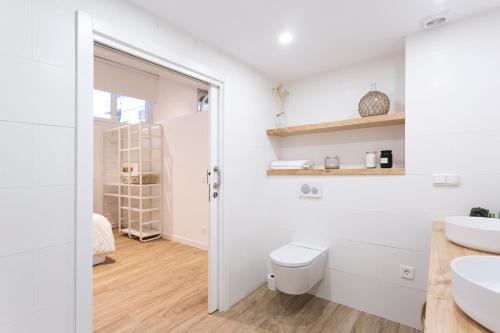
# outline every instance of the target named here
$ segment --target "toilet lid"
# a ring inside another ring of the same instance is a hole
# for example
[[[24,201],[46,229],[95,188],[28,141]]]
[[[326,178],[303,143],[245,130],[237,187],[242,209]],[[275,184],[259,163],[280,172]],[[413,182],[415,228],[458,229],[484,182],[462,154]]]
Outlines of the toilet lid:
[[[322,254],[323,250],[319,248],[313,248],[301,246],[299,243],[290,243],[275,250],[270,253],[270,258],[272,262],[280,266],[291,267],[302,267],[306,266],[310,264]]]

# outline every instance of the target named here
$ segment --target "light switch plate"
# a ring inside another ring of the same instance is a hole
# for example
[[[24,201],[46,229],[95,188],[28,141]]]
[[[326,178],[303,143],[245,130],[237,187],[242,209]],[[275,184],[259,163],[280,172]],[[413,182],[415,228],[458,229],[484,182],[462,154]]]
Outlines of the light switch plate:
[[[438,186],[460,186],[461,179],[460,175],[456,174],[434,174],[432,175],[433,179],[433,185]]]
[[[298,185],[298,195],[299,197],[312,198],[321,198],[322,196],[322,184],[319,182],[299,182]]]

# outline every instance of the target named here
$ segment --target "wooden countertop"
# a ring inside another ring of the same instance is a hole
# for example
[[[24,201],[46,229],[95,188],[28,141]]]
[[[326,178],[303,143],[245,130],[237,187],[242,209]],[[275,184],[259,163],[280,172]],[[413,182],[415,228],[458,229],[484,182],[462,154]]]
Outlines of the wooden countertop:
[[[457,245],[447,240],[444,229],[444,223],[436,220],[433,224],[428,285],[426,315],[424,329],[424,333],[458,333],[465,332],[469,333],[484,332],[491,332],[478,324],[465,314],[454,302],[452,294],[451,275],[451,268],[450,264],[453,258],[468,255],[491,255],[491,254],[465,248]]]

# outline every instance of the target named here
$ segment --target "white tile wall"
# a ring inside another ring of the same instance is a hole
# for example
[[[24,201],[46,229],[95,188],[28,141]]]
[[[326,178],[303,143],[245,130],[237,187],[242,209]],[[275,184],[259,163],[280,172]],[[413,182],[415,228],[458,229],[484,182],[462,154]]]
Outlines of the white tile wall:
[[[34,309],[33,298],[35,288],[34,284],[33,263],[33,254],[30,252],[0,258],[0,325],[20,318],[33,312]]]
[[[35,126],[33,135],[34,139],[34,170],[35,184],[40,185],[66,185],[75,183],[75,132],[73,128],[56,127],[48,126]]]
[[[0,227],[7,236],[0,244],[0,257],[53,245],[66,243],[74,241],[74,209],[75,203],[74,186],[50,186],[48,187],[29,187],[0,189]]]
[[[0,168],[0,224],[5,236],[0,247],[0,332],[74,332],[74,216],[75,212],[74,147],[74,103],[74,12],[61,1],[56,7],[53,1],[36,0],[28,1],[21,0],[16,2],[0,1],[0,39],[2,46],[0,50],[0,89],[5,92],[2,97],[4,102],[0,111],[0,153],[3,158]]]
[[[53,0],[49,1],[39,0],[33,0],[33,9],[32,13],[33,21],[33,57],[39,61],[54,65],[72,69],[75,63],[75,47],[67,47],[75,44],[75,35],[74,26],[75,24],[74,13],[71,5],[72,1],[67,1]]]
[[[342,239],[340,239],[329,246],[331,250],[329,257],[329,267],[336,270],[373,278],[381,278],[383,272],[381,263],[383,254],[381,248],[370,244]]]
[[[420,317],[422,306],[426,299],[426,291],[410,288],[406,288],[392,284],[385,283],[379,283],[376,287],[379,293],[377,296],[378,301],[378,305],[373,313],[382,317],[414,327],[421,327],[421,317]]]
[[[42,310],[26,316],[21,319],[15,320],[5,324],[0,324],[0,332],[17,333],[31,333],[35,332],[40,333],[66,333],[74,331],[74,314],[73,307],[66,304],[59,304],[59,305]]]
[[[380,247],[381,261],[380,267],[382,272],[382,279],[395,284],[423,291],[427,291],[428,262],[430,253],[427,251],[414,251],[390,247]],[[402,279],[399,275],[400,273],[399,269],[401,264],[415,267],[415,279],[413,280]]]
[[[124,22],[134,22],[137,26],[134,33],[142,36],[151,32],[152,31],[156,31],[159,25],[158,19],[139,9],[136,5],[132,4],[128,4],[120,3],[119,8],[120,20]]]
[[[3,96],[3,106],[0,110],[0,120],[5,120],[32,123],[68,126],[74,126],[74,76],[73,71],[56,66],[50,65],[25,58],[0,53],[0,70],[3,74],[0,78],[0,90],[10,92]]]
[[[420,317],[413,314],[420,313],[421,307],[426,297],[426,292],[416,289],[406,288],[390,283],[372,278],[331,269],[327,270],[324,282],[317,286],[313,291],[317,296],[349,306],[353,308],[371,313],[397,322],[403,322],[409,325],[416,327],[420,326]]]
[[[35,225],[33,218],[34,209],[30,206],[33,202],[32,188],[10,188],[0,190],[0,228],[5,236],[0,243],[0,257],[18,253],[34,248],[37,237],[34,232]]]
[[[301,136],[293,136],[279,139],[281,140],[280,154],[281,158],[290,160],[301,159],[305,156],[309,159],[313,160],[316,167],[324,167],[324,156],[329,156],[336,155],[341,157],[340,160],[342,168],[357,168],[365,166],[365,153],[368,151],[379,151],[383,149],[392,149],[394,158],[393,162],[395,167],[404,167],[405,156],[404,129],[403,125],[385,127],[383,131],[376,128],[371,129],[353,130],[345,132],[334,132]]]
[[[70,243],[61,245],[49,247],[34,251],[35,300],[35,312],[52,307],[58,304],[66,304],[71,307],[72,296],[71,296],[74,285],[74,267],[73,263],[74,247],[74,243]]]
[[[484,206],[496,212],[500,211],[497,190],[500,186],[500,155],[496,153],[500,140],[498,126],[500,115],[493,101],[497,99],[500,74],[500,40],[493,38],[491,31],[500,29],[500,10],[434,30],[415,34],[407,38],[405,55],[395,55],[316,76],[288,84],[291,94],[287,109],[289,123],[294,124],[348,118],[356,115],[356,103],[372,82],[380,82],[379,88],[389,94],[391,101],[400,104],[399,110],[405,110],[407,119],[404,131],[389,128],[284,138],[276,151],[283,158],[312,158],[321,166],[323,156],[338,154],[348,167],[361,162],[365,151],[390,147],[405,160],[407,176],[399,177],[269,177],[268,184],[274,199],[269,204],[271,249],[290,241],[306,241],[330,246],[329,272],[314,292],[319,296],[415,327],[420,327],[420,307],[425,300],[432,219],[445,216],[467,214],[472,206]],[[323,182],[323,199],[314,201],[299,199],[296,194],[297,182],[309,179]],[[432,186],[432,172],[460,173],[463,181],[460,187],[446,188]],[[415,266],[415,281],[400,279],[399,272],[400,264]],[[395,139],[404,135],[405,142]]]
[[[357,108],[359,99],[370,90],[372,82],[377,84],[377,89],[385,92],[391,99],[390,112],[400,112],[405,110],[405,74],[405,60],[403,54],[393,54],[387,56],[348,66],[330,72],[318,74],[311,77],[296,81],[287,83],[286,87],[290,92],[290,97],[287,103],[287,121],[289,125],[347,119],[358,115]]]
[[[357,98],[374,81],[379,82],[379,88],[389,92],[395,110],[407,112],[406,141],[407,168],[414,175],[402,177],[339,177],[324,186],[325,195],[321,203],[298,201],[294,194],[296,178],[267,179],[264,172],[267,163],[276,157],[280,149],[263,135],[265,129],[272,126],[274,102],[270,93],[272,82],[227,57],[120,0],[74,0],[69,2],[53,0],[22,0],[14,2],[0,1],[0,89],[6,92],[0,112],[0,152],[13,164],[0,166],[0,188],[13,193],[4,216],[15,221],[14,209],[31,200],[41,199],[33,210],[43,211],[40,215],[20,213],[16,221],[31,226],[38,222],[46,222],[51,227],[25,236],[29,239],[46,239],[33,247],[27,242],[8,242],[0,248],[0,332],[72,332],[74,328],[74,299],[62,291],[52,302],[45,293],[53,288],[54,275],[67,274],[64,263],[59,245],[69,247],[74,236],[74,207],[70,204],[74,181],[74,110],[74,41],[70,33],[74,27],[73,9],[79,8],[131,36],[149,36],[140,42],[156,52],[223,73],[226,79],[225,100],[225,202],[224,219],[229,240],[230,304],[234,303],[264,281],[268,250],[282,242],[299,237],[330,243],[333,249],[344,246],[363,256],[367,243],[381,253],[381,265],[386,268],[379,278],[372,277],[370,265],[357,257],[353,265],[347,258],[334,256],[332,264],[354,273],[330,268],[327,277],[317,290],[318,295],[401,322],[416,326],[421,303],[425,296],[420,275],[412,286],[394,279],[394,264],[399,261],[416,266],[416,272],[423,272],[431,216],[452,212],[464,214],[471,204],[495,204],[491,194],[500,184],[500,174],[496,172],[497,159],[491,144],[483,142],[489,135],[475,134],[471,146],[458,138],[452,149],[492,157],[465,176],[461,189],[434,189],[430,184],[430,172],[434,168],[448,169],[460,163],[457,157],[441,147],[442,156],[431,164],[421,164],[425,151],[411,151],[427,132],[438,133],[427,149],[432,150],[436,141],[452,142],[445,133],[453,132],[465,137],[470,131],[495,130],[498,114],[484,103],[496,93],[498,42],[493,32],[498,31],[499,13],[495,12],[484,17],[413,36],[408,39],[406,57],[406,81],[403,74],[404,60],[399,54],[345,70],[342,83],[353,83],[347,94],[340,93],[342,85],[329,85],[332,76],[314,78],[301,90],[299,81],[292,90],[297,112],[290,112],[290,122],[306,122],[348,117],[355,114]],[[41,264],[50,268],[46,275],[40,275]],[[429,90],[426,82],[433,82],[439,89]],[[12,146],[9,134],[16,134],[16,144]],[[450,102],[461,92],[462,102]],[[469,70],[472,63],[479,66],[479,72]],[[331,105],[336,98],[341,101],[334,110]],[[455,119],[458,113],[468,119]],[[131,30],[130,20],[136,23]]]
[[[267,162],[274,154],[263,132],[272,122],[272,96],[269,91],[273,83],[260,74],[164,23],[122,0],[34,0],[0,1],[0,90],[4,92],[0,112],[0,154],[9,163],[0,163],[0,228],[9,235],[0,245],[0,332],[74,332],[74,272],[75,208],[74,204],[75,84],[75,10],[80,9],[94,16],[96,24],[111,27],[128,36],[135,36],[142,47],[182,63],[208,69],[212,73],[220,73],[226,80],[225,101],[226,121],[225,137],[228,143],[225,149],[224,182],[234,185],[225,187],[225,196],[235,206],[224,211],[224,218],[227,222],[231,248],[229,293],[226,303],[233,304],[261,283],[266,273],[266,248],[253,245],[263,241],[262,236],[266,230],[265,210],[256,207],[264,207],[266,196],[255,196],[253,189],[263,189],[266,179],[263,171]],[[240,247],[243,240],[250,246]]]
[[[324,282],[317,286],[312,290],[317,296],[337,302],[341,304],[349,306],[353,308],[369,312],[374,313],[381,303],[376,299],[379,294],[379,287],[380,283],[378,280],[367,278],[357,275],[332,269],[327,269],[325,275]],[[361,308],[360,304],[364,305]]]
[[[411,212],[399,211],[395,206],[395,210],[355,210],[343,211],[344,218],[340,228],[340,232],[345,238],[364,242],[376,245],[381,245],[407,249],[424,251],[429,249],[431,228],[430,215],[417,211]]]
[[[0,142],[3,142],[0,146],[0,156],[4,157],[2,163],[0,163],[0,188],[20,186],[26,186],[33,183],[33,163],[34,159],[33,136],[33,128],[31,125],[6,122],[0,122]]]
[[[72,184],[68,186],[56,186],[38,187],[33,189],[33,204],[29,206],[32,208],[34,238],[32,243],[37,248],[42,248],[53,245],[59,245],[67,243],[74,242],[75,236],[74,214],[75,210],[75,188]],[[45,235],[41,238],[37,235]]]
[[[14,1],[2,0],[0,3],[0,13],[5,13],[0,21],[0,39],[2,42],[0,47],[0,51],[10,53],[19,56],[30,57],[32,53],[32,33],[31,29],[32,25],[31,18],[31,0],[22,0]]]
[[[406,148],[407,146],[407,162],[409,174],[428,174],[437,173],[444,171],[452,173],[467,174],[497,174],[500,169],[500,159],[495,154],[496,147],[500,145],[500,134],[498,130],[483,130],[474,128],[473,122],[470,123],[471,127],[465,126],[465,128],[459,132],[449,133],[433,133],[420,136],[412,135],[407,137]],[[473,158],[469,153],[476,154],[479,146],[485,155],[485,159],[480,161],[476,158]],[[441,126],[445,127],[447,122],[443,121]],[[489,122],[494,118],[488,116]]]

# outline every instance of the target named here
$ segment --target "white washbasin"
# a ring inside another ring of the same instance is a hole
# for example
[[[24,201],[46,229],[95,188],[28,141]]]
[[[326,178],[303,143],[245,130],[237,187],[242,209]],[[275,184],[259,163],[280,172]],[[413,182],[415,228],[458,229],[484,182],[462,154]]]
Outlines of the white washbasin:
[[[500,257],[496,256],[465,256],[456,258],[451,262],[452,276],[452,284],[453,296],[456,304],[468,315],[477,322],[490,330],[494,332],[500,332]]]
[[[479,217],[457,216],[445,218],[445,228],[446,236],[450,241],[469,248],[487,252],[500,254],[500,219]]]

